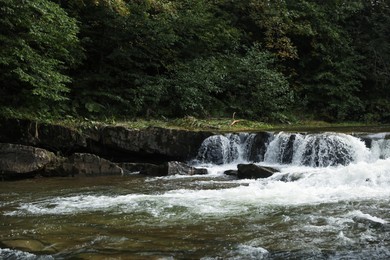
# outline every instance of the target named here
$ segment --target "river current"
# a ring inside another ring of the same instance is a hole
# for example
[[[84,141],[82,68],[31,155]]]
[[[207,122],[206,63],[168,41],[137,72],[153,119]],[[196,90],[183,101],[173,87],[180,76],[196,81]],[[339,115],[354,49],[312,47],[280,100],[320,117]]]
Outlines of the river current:
[[[248,151],[253,150],[253,134],[246,134],[215,136],[205,141],[192,165],[208,168],[208,175],[196,176],[143,177],[137,175],[109,177],[81,178],[46,178],[0,183],[0,259],[337,259],[390,259],[390,141],[387,134],[368,135],[363,138],[350,135],[330,133],[309,135],[278,133],[271,135],[263,150],[250,156]],[[256,164],[274,167],[281,171],[266,179],[250,180],[239,180],[224,174],[224,170],[237,169],[237,163],[252,161],[254,157]]]

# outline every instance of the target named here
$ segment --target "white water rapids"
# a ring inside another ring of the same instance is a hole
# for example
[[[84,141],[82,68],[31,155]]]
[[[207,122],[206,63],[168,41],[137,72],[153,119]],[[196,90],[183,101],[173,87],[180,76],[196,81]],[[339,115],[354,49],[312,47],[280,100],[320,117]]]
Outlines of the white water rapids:
[[[150,242],[164,230],[170,230],[174,235],[164,235],[164,239],[170,239],[177,244],[188,242],[179,252],[166,253],[162,245],[156,256],[179,258],[228,259],[306,259],[382,259],[390,257],[390,205],[390,140],[386,139],[388,134],[357,136],[331,133],[315,134],[300,134],[278,133],[269,135],[262,149],[256,146],[256,134],[233,134],[213,136],[205,140],[194,163],[195,167],[207,167],[209,174],[205,176],[176,176],[142,179],[143,190],[139,187],[126,190],[130,183],[122,183],[121,189],[114,185],[104,189],[87,188],[50,193],[40,197],[24,197],[0,204],[0,212],[5,219],[54,218],[63,221],[76,220],[88,216],[91,221],[100,227],[99,234],[105,230],[107,234],[101,239],[112,241],[111,229],[138,230],[153,234],[145,240]],[[276,167],[280,171],[267,179],[251,180],[237,180],[223,174],[226,170],[237,169],[237,163],[247,163],[254,159],[255,164]],[[122,254],[123,246],[134,247],[127,239],[133,239],[129,233],[121,233],[119,250]],[[144,248],[132,256],[141,256]],[[10,252],[0,249],[0,256]],[[47,257],[63,256],[61,252]]]

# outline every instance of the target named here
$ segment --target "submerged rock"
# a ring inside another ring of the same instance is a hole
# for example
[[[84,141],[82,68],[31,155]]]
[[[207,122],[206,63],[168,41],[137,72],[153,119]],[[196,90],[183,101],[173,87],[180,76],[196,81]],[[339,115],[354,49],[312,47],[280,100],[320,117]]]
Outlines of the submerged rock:
[[[252,179],[263,178],[267,178],[271,176],[276,172],[278,172],[278,170],[270,167],[258,166],[254,164],[238,164],[237,166],[238,170],[237,173],[237,177],[240,179]]]
[[[56,250],[52,247],[48,246],[46,246],[40,241],[32,239],[25,240],[23,239],[17,239],[13,240],[9,240],[1,241],[0,243],[1,247],[5,247],[13,249],[15,249],[32,252],[36,252],[43,253],[41,252],[48,253],[55,253]]]
[[[207,169],[193,167],[181,162],[176,161],[172,161],[159,165],[151,165],[140,171],[140,174],[151,176],[161,176],[182,175],[202,175],[207,174]]]
[[[46,165],[47,165],[56,159],[55,154],[44,149],[28,146],[16,144],[12,144],[0,143],[0,173],[2,173],[4,178],[21,178],[30,177],[35,175],[44,169]]]

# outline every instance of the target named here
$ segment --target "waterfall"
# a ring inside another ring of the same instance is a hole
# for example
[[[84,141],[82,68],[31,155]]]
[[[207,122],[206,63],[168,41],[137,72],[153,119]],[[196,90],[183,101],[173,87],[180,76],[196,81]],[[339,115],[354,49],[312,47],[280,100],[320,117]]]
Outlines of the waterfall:
[[[323,167],[339,165],[346,165],[351,163],[368,159],[370,154],[368,149],[363,141],[356,137],[344,134],[334,133],[310,134],[305,135],[301,134],[282,133],[276,135],[270,143],[267,151],[265,155],[265,162],[270,163],[290,164],[297,165],[303,165],[315,167]]]
[[[355,136],[338,133],[322,133],[310,134],[288,133],[281,132],[276,134],[264,133],[248,133],[217,135],[212,136],[204,140],[199,150],[197,158],[197,162],[204,163],[223,164],[247,162],[251,162],[272,164],[301,165],[315,167],[324,167],[342,165],[364,161],[367,162],[372,162],[377,160],[390,158],[390,140],[386,139],[386,134],[380,134],[361,136]]]
[[[217,135],[211,136],[204,140],[198,152],[197,159],[198,162],[203,163],[226,164],[234,162],[241,162],[248,161],[250,155],[249,151],[253,150],[252,149],[253,143],[256,134],[243,133],[235,134]]]

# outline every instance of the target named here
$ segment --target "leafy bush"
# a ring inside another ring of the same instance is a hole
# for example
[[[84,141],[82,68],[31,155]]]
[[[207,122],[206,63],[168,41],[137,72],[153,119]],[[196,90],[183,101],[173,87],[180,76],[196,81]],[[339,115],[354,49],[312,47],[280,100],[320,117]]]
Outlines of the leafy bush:
[[[293,96],[286,79],[273,65],[274,61],[274,57],[269,53],[261,50],[260,45],[256,45],[246,51],[244,55],[234,54],[226,54],[215,57],[196,59],[192,61],[176,67],[171,77],[165,78],[162,82],[167,89],[172,115],[176,116],[191,115],[213,115],[214,107],[218,107],[218,111],[223,111],[224,115],[230,115],[234,112],[238,113],[242,116],[253,118],[270,120],[275,119],[275,115],[279,115],[286,110],[293,100]]]

